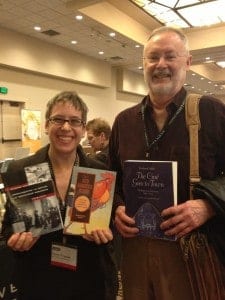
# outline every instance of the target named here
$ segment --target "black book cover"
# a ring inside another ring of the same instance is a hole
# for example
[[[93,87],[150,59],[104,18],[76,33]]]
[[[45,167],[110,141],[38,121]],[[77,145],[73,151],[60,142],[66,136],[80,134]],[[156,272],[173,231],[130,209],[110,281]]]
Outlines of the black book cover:
[[[163,220],[161,216],[162,210],[176,204],[177,202],[177,162],[167,161],[148,161],[128,160],[124,162],[123,188],[126,208],[126,213],[130,216],[135,218],[136,225],[139,229],[139,235],[162,239],[174,240],[177,238],[173,236],[165,236],[163,231],[159,228]]]
[[[21,232],[28,231],[32,232],[33,236],[37,236],[49,233],[63,228],[63,224],[59,207],[59,202],[56,196],[53,182],[51,178],[49,167],[47,163],[42,163],[36,165],[27,167],[23,170],[16,172],[5,172],[1,174],[1,176],[4,186],[4,190],[7,200],[7,206],[9,210],[12,227],[14,232]]]

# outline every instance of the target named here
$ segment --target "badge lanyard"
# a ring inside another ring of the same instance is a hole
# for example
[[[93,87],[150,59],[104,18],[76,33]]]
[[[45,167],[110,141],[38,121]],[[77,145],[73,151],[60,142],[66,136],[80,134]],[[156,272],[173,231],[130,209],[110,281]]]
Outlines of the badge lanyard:
[[[52,164],[50,159],[48,156],[48,162],[50,170],[51,175],[54,183],[55,185],[55,189],[57,198],[60,200],[60,209],[64,210],[64,206],[67,204],[67,200],[68,192],[70,188],[72,176],[72,173],[70,179],[70,180],[66,194],[65,204],[63,204],[63,200],[62,200],[57,188],[55,177]],[[73,166],[79,166],[79,157],[77,153]]]
[[[169,121],[163,128],[160,132],[154,139],[150,144],[149,141],[149,137],[148,139],[146,120],[145,115],[145,111],[147,103],[143,104],[142,103],[141,111],[142,119],[144,126],[144,133],[146,145],[147,146],[146,159],[150,160],[150,151],[153,146],[162,138],[167,131],[169,127],[173,122],[179,114],[183,109],[185,104],[185,98],[184,100],[175,113]]]
[[[56,182],[55,178],[52,164],[50,159],[48,156],[48,161],[51,175],[55,186],[55,189],[56,195],[59,200],[60,210],[62,215],[66,214],[65,213],[66,205],[68,201],[68,196],[71,185],[72,173],[70,179],[70,180],[66,194],[65,201],[65,203],[63,203],[63,200],[62,200],[57,188]],[[77,153],[76,158],[74,164],[74,166],[79,166],[79,157]],[[66,239],[67,241],[65,234],[63,237],[63,244],[66,244]]]

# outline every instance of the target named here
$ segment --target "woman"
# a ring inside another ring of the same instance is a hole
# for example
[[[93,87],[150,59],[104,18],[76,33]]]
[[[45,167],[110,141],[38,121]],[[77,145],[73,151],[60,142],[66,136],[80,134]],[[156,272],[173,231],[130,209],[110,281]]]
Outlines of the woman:
[[[47,300],[51,299],[58,300],[88,300],[93,299],[104,300],[115,299],[117,287],[116,272],[114,261],[114,254],[111,241],[113,237],[110,229],[106,230],[96,230],[92,234],[81,236],[68,235],[64,236],[62,230],[53,232],[36,238],[32,236],[31,232],[16,233],[10,234],[9,212],[7,210],[3,224],[3,232],[9,236],[7,244],[10,248],[14,250],[16,263],[15,272],[16,285],[19,291],[19,299],[24,300]],[[47,105],[45,126],[46,134],[48,134],[50,143],[31,156],[11,163],[7,171],[8,173],[23,170],[25,166],[35,165],[44,162],[48,162],[53,180],[55,184],[56,193],[60,202],[62,217],[64,220],[65,212],[65,206],[68,200],[68,195],[73,167],[77,165],[103,169],[104,165],[85,156],[79,143],[85,132],[85,127],[87,116],[87,106],[77,94],[73,92],[62,92],[49,101]],[[66,252],[70,251],[69,264],[75,268],[75,271],[61,267],[57,267],[50,264],[56,257],[55,249],[59,249]]]

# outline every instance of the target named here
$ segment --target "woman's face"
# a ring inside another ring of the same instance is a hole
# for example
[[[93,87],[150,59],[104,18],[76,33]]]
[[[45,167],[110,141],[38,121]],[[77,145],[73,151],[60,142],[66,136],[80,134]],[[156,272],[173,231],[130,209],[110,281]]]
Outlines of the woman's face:
[[[74,153],[83,136],[85,132],[85,126],[82,121],[82,116],[81,111],[76,109],[70,102],[62,103],[64,102],[58,102],[53,108],[51,112],[49,120],[46,120],[45,128],[46,132],[49,136],[50,146],[55,152],[59,152],[61,154],[65,154]]]

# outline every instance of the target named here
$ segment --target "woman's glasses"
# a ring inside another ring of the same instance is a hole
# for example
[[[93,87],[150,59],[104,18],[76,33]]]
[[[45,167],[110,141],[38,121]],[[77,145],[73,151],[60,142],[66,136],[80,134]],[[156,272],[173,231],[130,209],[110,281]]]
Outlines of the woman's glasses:
[[[76,128],[74,127],[79,127],[85,125],[85,123],[82,119],[76,118],[65,119],[61,117],[50,117],[49,120],[52,124],[59,126],[63,126],[67,121],[70,126]]]

